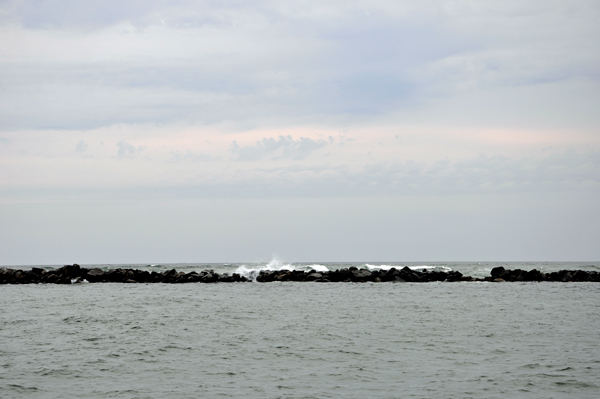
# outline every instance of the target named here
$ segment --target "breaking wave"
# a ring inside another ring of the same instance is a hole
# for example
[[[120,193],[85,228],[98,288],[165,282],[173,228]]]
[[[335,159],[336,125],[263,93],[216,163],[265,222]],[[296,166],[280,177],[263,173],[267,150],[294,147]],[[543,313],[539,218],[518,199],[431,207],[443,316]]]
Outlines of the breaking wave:
[[[313,270],[320,272],[326,272],[330,270],[328,266],[316,263],[314,264],[295,264],[283,262],[274,257],[270,262],[262,264],[244,264],[239,266],[232,272],[255,281],[261,271],[271,271],[288,270],[290,271],[299,270],[307,272]],[[405,265],[385,265],[387,264],[376,265],[367,263],[363,265],[355,264],[343,264],[339,263],[334,265],[328,265],[332,268],[331,270],[340,269],[355,266],[361,268],[366,268],[370,270],[389,270],[393,268],[402,269]],[[433,271],[449,272],[453,270],[450,267],[439,265],[432,266],[428,265],[418,265],[414,266],[408,266],[411,270],[422,271],[424,270]]]
[[[290,263],[285,263],[274,257],[271,261],[266,264],[248,265],[240,265],[234,272],[244,277],[252,279],[254,282],[261,271],[268,271],[291,270],[289,271],[297,270],[308,271],[313,270],[323,272],[330,270],[324,265],[318,264],[298,265],[294,265]]]

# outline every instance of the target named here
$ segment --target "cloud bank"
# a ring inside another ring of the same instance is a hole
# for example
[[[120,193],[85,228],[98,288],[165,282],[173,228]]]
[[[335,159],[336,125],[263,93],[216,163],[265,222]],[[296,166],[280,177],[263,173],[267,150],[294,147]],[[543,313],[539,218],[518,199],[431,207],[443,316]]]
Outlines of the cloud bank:
[[[54,242],[56,224],[64,223],[63,237],[71,237],[102,263],[103,243],[110,241],[117,254],[142,253],[150,247],[167,260],[199,254],[188,248],[200,248],[215,259],[236,249],[235,259],[246,260],[284,248],[305,248],[304,261],[314,252],[336,261],[348,246],[366,249],[351,253],[373,259],[433,253],[429,259],[472,258],[469,254],[508,259],[538,258],[545,253],[561,258],[600,257],[597,244],[589,238],[599,236],[600,168],[600,4],[597,0],[549,1],[516,0],[460,1],[270,1],[144,1],[4,0],[0,4],[0,205],[1,261],[26,262],[34,244],[62,262],[69,250],[62,235]],[[130,247],[121,245],[133,237],[147,237]],[[540,237],[535,250],[528,251],[530,237]],[[432,240],[431,232],[446,232]]]
[[[600,12],[596,1],[552,2],[492,1],[480,6],[466,0],[452,3],[438,1],[412,2],[317,2],[309,1],[244,3],[240,2],[130,2],[126,5],[110,1],[87,3],[66,1],[3,2],[0,69],[5,83],[0,99],[3,129],[45,128],[89,129],[121,123],[171,123],[180,121],[198,124],[212,124],[230,121],[245,124],[276,124],[291,119],[298,123],[353,123],[405,111],[418,120],[424,116],[413,113],[415,107],[433,112],[436,104],[451,99],[477,103],[477,99],[501,101],[503,105],[486,111],[497,119],[510,117],[522,122],[543,124],[549,110],[557,107],[541,91],[544,87],[577,96],[579,102],[597,104],[599,54],[595,50],[600,33],[597,23]],[[581,109],[576,115],[562,114],[563,119],[589,125],[598,123],[598,117]],[[505,106],[514,100],[526,115],[507,114]]]

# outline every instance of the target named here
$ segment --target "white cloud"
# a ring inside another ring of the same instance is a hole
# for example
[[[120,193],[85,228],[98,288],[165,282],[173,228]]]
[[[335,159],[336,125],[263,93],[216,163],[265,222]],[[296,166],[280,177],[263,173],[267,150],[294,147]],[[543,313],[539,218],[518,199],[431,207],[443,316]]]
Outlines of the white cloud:
[[[145,146],[138,146],[137,148],[133,145],[123,140],[122,140],[115,144],[119,148],[117,154],[118,158],[131,158],[142,153],[147,147]]]
[[[242,123],[340,123],[364,121],[401,110],[427,109],[439,99],[461,99],[465,94],[485,90],[494,95],[497,90],[584,79],[590,90],[578,92],[588,101],[597,102],[599,52],[595,51],[600,35],[600,9],[595,1],[553,2],[492,1],[480,6],[470,1],[446,2],[334,2],[325,4],[313,1],[275,2],[135,2],[124,4],[112,1],[88,3],[49,0],[33,2],[4,2],[4,28],[0,34],[0,72],[5,78],[0,98],[0,114],[4,129],[45,128],[91,128],[122,123],[164,123],[187,122],[206,124],[234,121]],[[545,115],[532,104],[525,106],[530,118],[542,124]],[[580,119],[576,111],[565,116],[572,121]],[[510,99],[519,99],[518,90],[509,92]],[[563,104],[569,101],[556,94]]]
[[[295,141],[291,136],[285,136],[281,135],[277,138],[265,138],[256,142],[256,146],[241,146],[235,141],[231,144],[230,151],[236,155],[238,161],[255,161],[268,157],[272,159],[287,159],[300,160],[305,158],[315,151],[327,145],[327,141],[321,139],[315,140],[305,137],[301,137]],[[334,139],[330,137],[330,143]]]
[[[196,153],[189,150],[184,153],[177,151],[172,151],[170,161],[175,162],[189,161],[192,162],[203,162],[214,161],[219,159],[218,157],[214,157],[208,154],[202,153]]]
[[[77,145],[75,149],[76,152],[82,153],[86,151],[89,147],[83,140],[80,140]]]

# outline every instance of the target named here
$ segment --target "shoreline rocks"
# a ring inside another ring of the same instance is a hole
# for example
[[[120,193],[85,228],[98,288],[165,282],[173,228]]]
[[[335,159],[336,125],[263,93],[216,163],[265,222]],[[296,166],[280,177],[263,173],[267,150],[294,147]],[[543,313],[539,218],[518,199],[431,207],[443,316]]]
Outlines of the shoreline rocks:
[[[492,268],[490,277],[478,278],[463,275],[457,271],[418,271],[405,267],[401,269],[392,268],[388,270],[373,270],[352,267],[331,271],[311,271],[292,270],[260,271],[255,282],[281,282],[285,281],[304,282],[398,282],[467,282],[471,281],[492,282],[600,282],[600,273],[594,271],[572,270],[562,270],[557,272],[545,273],[535,270],[526,271],[520,269],[508,270],[503,267]],[[0,284],[65,284],[88,283],[168,283],[172,284],[187,283],[222,283],[249,282],[253,280],[239,274],[217,273],[212,270],[186,273],[178,272],[174,269],[162,272],[118,268],[109,270],[83,268],[76,263],[51,270],[36,267],[29,270],[10,269],[0,266]]]

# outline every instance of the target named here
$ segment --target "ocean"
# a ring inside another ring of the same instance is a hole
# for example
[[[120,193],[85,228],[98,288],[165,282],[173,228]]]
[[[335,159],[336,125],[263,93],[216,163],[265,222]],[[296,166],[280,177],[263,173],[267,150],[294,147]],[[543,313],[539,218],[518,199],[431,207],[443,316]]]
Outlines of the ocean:
[[[142,284],[0,285],[0,398],[448,398],[600,398],[600,283],[491,283],[483,282],[385,283],[280,283]],[[486,277],[495,266],[549,272],[565,269],[600,270],[600,262],[429,263],[375,262],[335,263],[288,263],[273,261],[266,263],[226,264],[86,265],[90,267],[189,271],[211,269],[219,273],[244,273],[249,277],[264,269],[332,270],[351,266],[375,268],[403,267],[454,270],[473,277]]]

